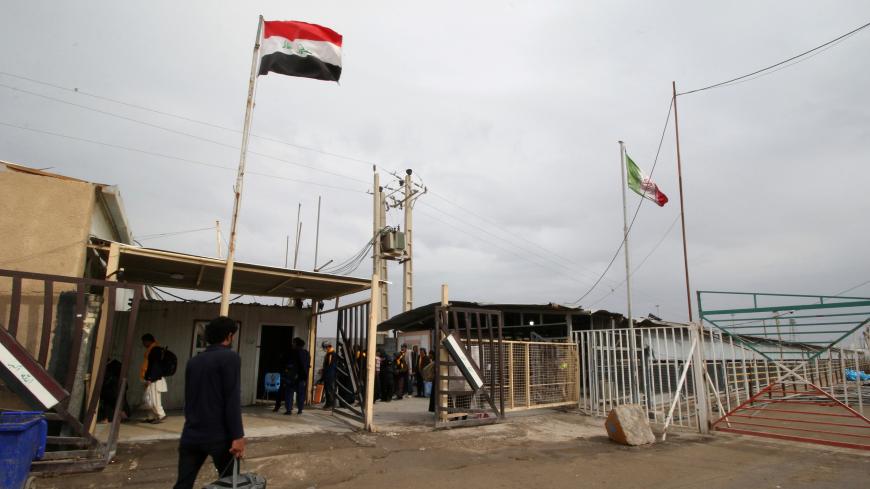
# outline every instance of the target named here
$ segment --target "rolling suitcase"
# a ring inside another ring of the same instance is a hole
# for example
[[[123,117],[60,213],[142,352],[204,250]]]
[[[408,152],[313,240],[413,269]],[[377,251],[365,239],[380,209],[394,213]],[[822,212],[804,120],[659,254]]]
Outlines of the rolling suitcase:
[[[266,489],[266,481],[264,477],[254,473],[239,473],[239,463],[238,459],[234,459],[233,466],[233,471],[232,475],[224,477],[205,486],[203,489],[222,489],[226,488],[239,489]]]

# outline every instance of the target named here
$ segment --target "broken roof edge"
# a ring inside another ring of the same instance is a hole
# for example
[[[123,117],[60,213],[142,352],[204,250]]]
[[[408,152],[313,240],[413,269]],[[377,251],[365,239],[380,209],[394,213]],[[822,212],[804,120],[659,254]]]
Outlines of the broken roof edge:
[[[121,254],[127,254],[157,258],[193,264],[222,268],[226,266],[226,260],[217,258],[145,247],[107,240],[91,236],[88,247],[107,253],[111,244],[118,244]],[[371,285],[371,279],[329,274],[325,273],[292,269],[235,261],[233,266],[236,271],[246,271],[266,273],[274,275],[290,276],[290,275],[351,285],[359,287],[355,293],[370,289]]]
[[[0,159],[0,166],[7,170],[19,173],[91,185],[94,190],[94,196],[103,207],[104,211],[116,238],[126,244],[133,244],[133,237],[118,186],[95,182],[50,172],[6,161]]]
[[[450,300],[449,305],[454,307],[487,309],[505,312],[539,312],[544,313],[587,314],[591,312],[581,308],[567,306],[552,302],[544,304],[491,303],[487,302],[458,301]],[[440,306],[441,302],[433,302],[401,313],[379,324],[376,330],[381,331],[397,330],[402,331],[415,331],[409,327],[416,326],[427,320],[434,315],[435,308]],[[599,309],[596,314],[606,312]],[[617,315],[621,315],[617,313],[609,313]]]

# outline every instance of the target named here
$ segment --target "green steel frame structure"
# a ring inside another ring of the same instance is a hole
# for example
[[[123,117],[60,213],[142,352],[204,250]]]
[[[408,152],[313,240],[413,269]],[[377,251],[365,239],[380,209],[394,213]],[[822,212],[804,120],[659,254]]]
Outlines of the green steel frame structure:
[[[852,336],[863,342],[859,332],[870,325],[870,298],[846,296],[785,294],[748,292],[698,291],[697,298],[700,321],[718,329],[776,365],[778,375],[764,388],[713,423],[713,427],[721,431],[861,449],[870,449],[870,421],[860,412],[861,384],[857,383],[859,412],[835,397],[834,383],[818,375],[818,361],[828,354],[828,379],[833,373],[832,353],[836,350],[841,359],[836,365],[839,375],[845,366],[842,359],[844,349],[838,346]],[[810,370],[811,361],[817,366],[814,376]],[[853,352],[857,366],[857,352]]]

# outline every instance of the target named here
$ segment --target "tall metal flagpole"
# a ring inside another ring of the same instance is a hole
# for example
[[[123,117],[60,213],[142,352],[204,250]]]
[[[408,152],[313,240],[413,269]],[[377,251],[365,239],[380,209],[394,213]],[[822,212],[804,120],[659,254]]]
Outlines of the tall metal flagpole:
[[[632,377],[633,383],[631,395],[634,402],[639,402],[639,391],[637,369],[635,368],[636,362],[636,351],[634,327],[631,305],[630,259],[628,235],[629,237],[629,232],[627,214],[625,155],[624,142],[619,140],[620,154],[620,164],[622,183],[622,194],[624,225],[624,238],[623,249],[625,258],[626,278],[627,306],[627,315],[629,331],[629,368],[632,373]]]
[[[240,157],[234,193],[234,203],[227,257],[221,297],[220,312],[221,317],[228,315],[229,299],[232,283],[236,234],[237,234],[237,224],[242,192],[247,150],[251,124],[258,71],[260,46],[264,19],[259,15],[256,41],[253,50],[251,70],[242,138]]]
[[[672,82],[673,96],[673,105],[675,125],[676,145],[676,151],[678,171],[678,180],[680,199],[680,212],[682,232],[682,237],[684,264],[689,323],[693,321],[691,293],[687,255],[687,247],[685,221],[684,206],[684,199],[681,166],[681,159],[677,105],[677,93],[675,85],[675,81]]]

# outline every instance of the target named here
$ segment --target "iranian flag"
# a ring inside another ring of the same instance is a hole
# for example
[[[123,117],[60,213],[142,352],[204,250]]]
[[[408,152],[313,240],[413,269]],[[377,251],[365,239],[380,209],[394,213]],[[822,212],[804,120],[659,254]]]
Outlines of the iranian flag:
[[[628,185],[633,191],[641,196],[654,202],[661,207],[665,205],[668,201],[668,197],[662,193],[656,184],[650,180],[626,153],[625,157],[628,174]]]
[[[319,25],[296,21],[265,21],[263,36],[260,49],[260,66],[259,75],[265,75],[271,72],[286,75],[338,82],[341,74],[341,54],[342,36],[331,29]]]

